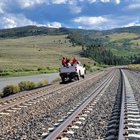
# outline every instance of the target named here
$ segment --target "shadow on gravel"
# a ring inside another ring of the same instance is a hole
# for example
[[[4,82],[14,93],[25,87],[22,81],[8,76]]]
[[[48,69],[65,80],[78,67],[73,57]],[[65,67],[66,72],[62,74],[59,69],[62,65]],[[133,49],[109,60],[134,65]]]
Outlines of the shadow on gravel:
[[[72,82],[75,82],[75,80],[68,80],[64,82],[61,81],[60,84],[68,84]]]

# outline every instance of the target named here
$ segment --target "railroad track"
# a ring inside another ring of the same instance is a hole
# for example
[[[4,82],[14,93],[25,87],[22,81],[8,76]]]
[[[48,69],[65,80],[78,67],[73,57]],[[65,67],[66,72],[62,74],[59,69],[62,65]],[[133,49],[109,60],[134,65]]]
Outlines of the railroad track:
[[[133,91],[129,82],[124,72],[122,70],[122,72],[124,79],[123,83],[122,98],[121,112],[120,121],[119,131],[119,135],[118,139],[121,140],[127,139],[128,140],[134,139],[136,140],[140,140],[140,113],[138,108],[137,103],[134,96]]]
[[[86,139],[86,135],[91,137],[87,139],[94,139],[117,140],[140,140],[140,121],[139,112],[136,101],[135,101],[132,89],[127,78],[122,68],[121,70],[106,71],[101,74],[97,73],[102,77],[104,75],[104,81],[101,80],[97,82],[98,87],[93,84],[92,85],[93,79],[97,79],[96,75],[86,77],[86,79],[64,85],[60,89],[56,90],[56,89],[44,91],[38,95],[40,95],[39,97],[31,96],[32,99],[30,101],[29,97],[24,97],[29,101],[24,101],[17,105],[10,108],[4,109],[6,110],[1,112],[5,113],[9,113],[15,110],[22,108],[21,110],[16,112],[18,114],[23,111],[23,115],[28,114],[33,107],[33,104],[36,104],[34,109],[38,108],[37,112],[41,112],[39,108],[41,102],[44,102],[45,106],[43,115],[41,117],[39,113],[30,112],[38,116],[34,117],[31,115],[31,119],[24,119],[28,121],[26,121],[19,119],[23,117],[22,116],[17,119],[12,119],[17,121],[21,120],[21,122],[17,125],[11,122],[11,124],[14,124],[17,132],[12,134],[12,138],[10,139],[15,139],[15,134],[17,138],[21,133],[19,130],[20,127],[24,132],[20,138],[27,134],[27,136],[23,139],[29,139],[33,138],[33,134],[36,138],[34,139],[53,140],[72,140],[77,139],[81,140]],[[0,131],[3,133],[0,137],[7,138],[3,135],[9,134],[4,131]],[[53,101],[54,105],[49,108],[48,104],[52,104],[50,103]],[[2,123],[4,130],[7,130],[4,126],[7,123]],[[52,95],[49,101],[48,99],[48,95]],[[22,125],[22,122],[26,122],[27,124]],[[59,98],[64,98],[60,102]],[[28,127],[29,129],[25,133],[25,131]],[[27,133],[30,129],[30,134]],[[103,128],[102,131],[98,129]],[[55,100],[51,100],[55,97]],[[24,113],[24,107],[26,108]],[[9,115],[9,120],[11,119]],[[76,96],[72,96],[76,94]],[[27,126],[31,125],[31,127]]]
[[[119,90],[117,95],[116,100],[109,124],[107,134],[105,140],[140,140],[140,114],[133,93],[131,86],[123,70],[121,70],[121,74],[119,86]],[[103,92],[108,86],[114,78],[114,74],[112,73],[108,79],[107,79],[98,87],[80,104],[78,104],[76,108],[69,113],[67,114],[70,116],[67,116],[57,124],[57,127],[53,127],[55,128],[50,130],[52,131],[43,134],[43,136],[44,140],[55,140],[55,139],[59,140],[68,139],[66,136],[69,134],[73,134],[72,128],[78,126],[74,124],[81,123],[81,120],[84,120],[87,115],[92,111],[91,107],[97,102],[104,92]]]
[[[0,99],[0,114],[8,114],[6,110],[12,109],[12,108],[19,106],[19,105],[24,106],[28,105],[33,104],[43,99],[48,94],[52,94],[52,93],[64,90],[68,88],[73,88],[75,86],[79,85],[84,82],[86,82],[91,79],[93,78],[97,79],[101,77],[105,74],[109,72],[107,71],[100,71],[102,72],[98,72],[94,74],[95,75],[90,74],[86,76],[86,79],[74,82],[67,84],[56,84],[52,85],[37,89],[29,91],[25,91],[21,93],[13,95],[14,96],[10,96],[6,98]]]
[[[105,81],[102,82],[100,86],[95,89],[86,99],[79,104],[77,106],[75,109],[68,113],[68,116],[65,117],[63,121],[62,119],[60,123],[58,121],[58,126],[52,130],[50,132],[46,133],[43,134],[44,140],[48,140],[63,139],[68,139],[65,136],[66,133],[73,133],[72,129],[70,132],[70,128],[74,127],[73,122],[79,122],[80,124],[80,120],[84,119],[84,116],[87,116],[87,112],[88,113],[92,110],[91,107],[93,105],[97,102],[102,95],[104,91],[109,85],[113,79],[115,75],[115,74],[114,70],[108,77]]]
[[[137,106],[137,103],[134,96],[133,91],[129,82],[128,79],[122,69],[121,71],[121,78],[120,83],[118,88],[119,90],[116,98],[116,102],[111,116],[110,122],[108,126],[108,130],[107,132],[106,139],[104,140],[112,140],[110,139],[119,140],[140,140],[140,114],[139,110]]]

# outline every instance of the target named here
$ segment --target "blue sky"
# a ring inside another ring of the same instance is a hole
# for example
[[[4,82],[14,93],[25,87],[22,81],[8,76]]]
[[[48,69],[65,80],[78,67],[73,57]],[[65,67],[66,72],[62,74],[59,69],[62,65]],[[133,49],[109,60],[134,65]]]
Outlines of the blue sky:
[[[112,29],[116,28],[134,26],[140,26],[140,0],[0,0],[0,29],[8,28],[19,27],[30,25],[42,26],[58,28],[62,27],[71,28],[79,28],[86,29],[103,30]]]

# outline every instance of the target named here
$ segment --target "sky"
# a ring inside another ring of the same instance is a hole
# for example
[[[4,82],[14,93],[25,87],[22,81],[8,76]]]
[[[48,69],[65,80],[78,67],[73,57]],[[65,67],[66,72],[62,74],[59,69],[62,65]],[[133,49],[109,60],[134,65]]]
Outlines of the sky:
[[[110,30],[110,29],[126,27],[133,26],[140,26],[140,0],[0,0],[0,29],[19,27],[21,27],[29,25],[42,26],[56,28],[64,27],[69,28],[89,29],[96,30]]]

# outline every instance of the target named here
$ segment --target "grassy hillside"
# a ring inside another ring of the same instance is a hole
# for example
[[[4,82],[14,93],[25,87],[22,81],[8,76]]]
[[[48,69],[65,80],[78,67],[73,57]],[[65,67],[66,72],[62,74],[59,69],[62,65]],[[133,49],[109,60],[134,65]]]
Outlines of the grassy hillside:
[[[43,35],[39,36],[34,36],[24,37],[13,39],[1,39],[0,42],[1,42],[0,47],[0,69],[28,69],[32,70],[39,69],[46,69],[46,68],[51,71],[58,72],[58,69],[61,63],[62,56],[66,57],[66,56],[71,58],[71,60],[74,56],[76,57],[83,63],[90,64],[94,63],[94,61],[80,56],[80,55],[82,51],[82,47],[80,46],[73,46],[67,38],[66,39],[67,35],[52,36],[46,35]]]
[[[74,30],[81,34],[83,34],[87,42],[94,44],[99,44],[106,47],[106,48],[111,50],[116,56],[125,56],[129,58],[130,56],[137,55],[139,58],[140,50],[140,27],[130,27],[126,28],[121,28],[110,30],[101,31],[89,30],[85,30],[84,34],[83,31],[84,30]]]
[[[7,38],[15,38],[32,36],[49,35],[57,36],[58,35],[68,35],[70,40],[78,45],[94,44],[98,44],[97,43],[110,49],[115,55],[122,56],[127,56],[134,55],[134,54],[138,55],[140,48],[140,27],[137,26],[124,28],[118,28],[111,30],[97,31],[99,30],[91,30],[77,29],[59,28],[60,29],[54,28],[41,27],[31,26],[27,26],[23,27],[10,29],[6,29],[0,30],[0,38],[4,39]]]
[[[140,39],[138,34],[134,33],[115,33],[113,34],[108,36],[109,40],[109,41],[106,46],[111,49],[114,53],[114,54],[124,56],[128,56],[132,55],[136,54],[134,55],[139,55],[140,47]]]

